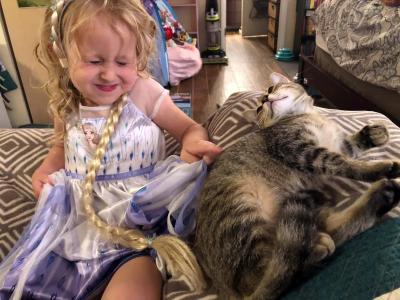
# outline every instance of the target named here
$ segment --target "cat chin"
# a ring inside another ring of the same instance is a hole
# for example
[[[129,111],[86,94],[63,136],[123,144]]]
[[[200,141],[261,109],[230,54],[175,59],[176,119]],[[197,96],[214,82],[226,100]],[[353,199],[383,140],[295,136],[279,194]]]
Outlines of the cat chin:
[[[260,129],[261,128],[265,128],[270,126],[278,120],[277,118],[272,117],[272,114],[270,110],[264,108],[257,116],[257,123]]]

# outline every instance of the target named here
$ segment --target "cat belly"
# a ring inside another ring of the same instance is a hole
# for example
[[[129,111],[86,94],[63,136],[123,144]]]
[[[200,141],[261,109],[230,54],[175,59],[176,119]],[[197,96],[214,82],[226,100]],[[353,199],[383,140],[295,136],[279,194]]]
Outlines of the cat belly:
[[[278,199],[277,192],[277,188],[273,189],[269,187],[266,183],[265,179],[260,176],[252,175],[236,179],[236,184],[241,187],[237,191],[239,200],[241,199],[246,202],[259,208],[260,214],[267,220],[273,221],[278,207],[277,203]]]

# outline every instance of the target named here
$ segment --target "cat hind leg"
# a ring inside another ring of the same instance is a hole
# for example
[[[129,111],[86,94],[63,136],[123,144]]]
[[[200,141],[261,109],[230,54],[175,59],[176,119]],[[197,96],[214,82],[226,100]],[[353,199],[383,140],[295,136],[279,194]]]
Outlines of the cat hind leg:
[[[312,250],[309,258],[307,262],[307,265],[314,265],[319,262],[326,258],[334,253],[336,247],[334,241],[330,235],[326,233],[322,232],[318,232],[313,243]]]
[[[363,195],[359,198],[351,205],[345,209],[340,211],[331,209],[321,213],[320,219],[324,224],[324,229],[333,239],[336,245],[337,246],[350,239],[357,234],[366,230],[373,226],[382,216],[388,212],[398,204],[400,199],[400,184],[392,179],[382,179],[372,185],[370,189]]]
[[[385,125],[381,124],[375,124],[373,125],[367,125],[363,127],[360,131],[353,135],[347,138],[344,143],[344,152],[349,155],[356,158],[359,154],[363,151],[376,147],[381,146],[387,143],[389,139],[389,133]]]
[[[313,242],[318,233],[316,221],[316,211],[315,207],[316,199],[313,198],[318,194],[309,191],[301,191],[293,195],[289,198],[285,199],[279,210],[277,220],[274,247],[262,278],[254,292],[244,299],[260,300],[277,299],[282,292],[290,285],[296,275],[301,273],[313,250]]]

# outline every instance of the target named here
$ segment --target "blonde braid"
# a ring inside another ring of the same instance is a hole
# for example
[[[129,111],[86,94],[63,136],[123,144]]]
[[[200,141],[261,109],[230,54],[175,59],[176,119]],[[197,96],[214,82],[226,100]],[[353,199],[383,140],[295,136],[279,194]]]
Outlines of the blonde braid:
[[[62,46],[61,35],[61,29],[60,31],[62,14],[68,5],[68,0],[57,0],[55,4],[52,7],[53,12],[51,16],[51,33],[52,47],[55,53],[59,60],[60,64],[63,68],[67,68],[68,64],[67,59]]]
[[[97,172],[100,167],[101,159],[104,155],[107,146],[118,122],[126,98],[126,94],[114,104],[111,110],[108,118],[100,141],[93,158],[88,168],[88,173],[84,181],[83,202],[84,210],[89,220],[92,222],[108,236],[125,247],[131,248],[139,251],[148,248],[152,248],[157,251],[157,255],[165,261],[168,271],[174,278],[181,274],[186,275],[190,285],[194,289],[201,290],[205,288],[205,281],[202,272],[194,255],[188,246],[183,241],[176,237],[171,235],[162,235],[158,236],[154,239],[147,238],[140,230],[134,229],[127,229],[110,225],[103,221],[96,213],[92,205],[93,193],[93,185]]]

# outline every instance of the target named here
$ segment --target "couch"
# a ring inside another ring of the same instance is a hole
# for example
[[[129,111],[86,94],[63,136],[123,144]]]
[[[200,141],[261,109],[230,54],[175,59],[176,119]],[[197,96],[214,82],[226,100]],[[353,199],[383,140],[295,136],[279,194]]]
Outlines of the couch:
[[[400,259],[400,209],[396,208],[388,215],[391,219],[362,234],[340,248],[334,256],[326,261],[318,272],[296,284],[283,299],[370,299],[400,287],[400,267],[395,262]],[[35,202],[31,188],[31,175],[43,159],[48,149],[48,143],[52,136],[52,129],[0,129],[0,259],[4,258],[18,239],[23,229],[28,223],[35,209]],[[254,129],[253,124],[248,123],[242,116],[242,112],[255,106],[261,92],[240,92],[230,96],[223,105],[205,124],[212,140],[220,146],[227,148],[242,136]],[[382,147],[367,151],[361,159],[400,159],[400,129],[384,116],[378,113],[363,111],[345,111],[320,108],[321,113],[334,120],[348,133],[355,132],[366,124],[379,122],[387,124],[390,135],[390,142]],[[341,196],[338,206],[347,205],[361,194],[370,184],[335,177],[326,188]],[[194,293],[189,290],[183,278],[169,280],[164,286],[164,298],[185,300],[204,299],[218,299],[212,289],[201,293]],[[167,153],[174,153],[179,145],[171,138],[167,136]]]

